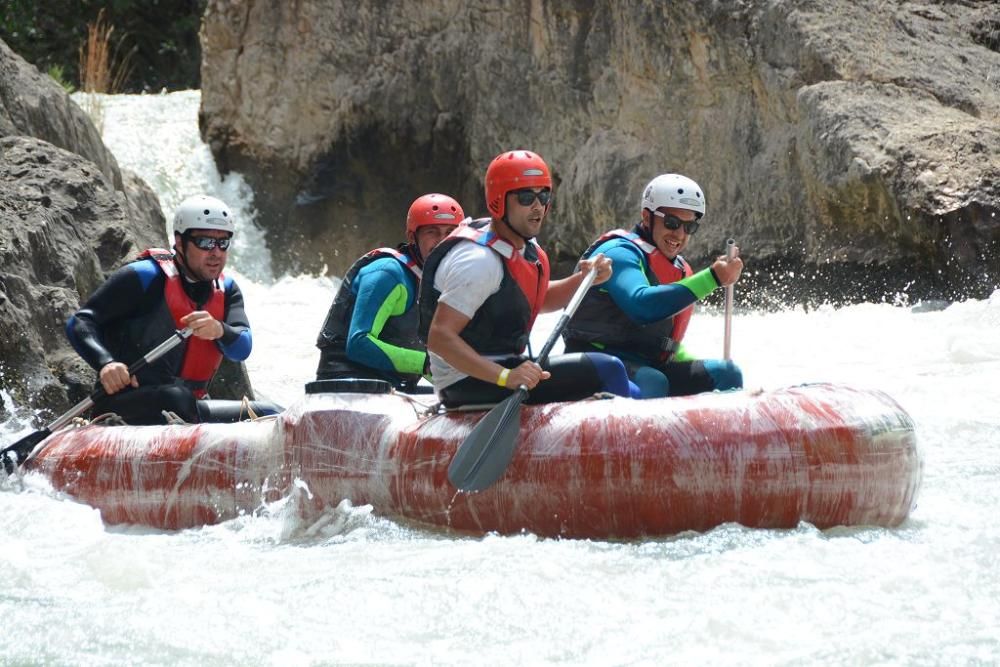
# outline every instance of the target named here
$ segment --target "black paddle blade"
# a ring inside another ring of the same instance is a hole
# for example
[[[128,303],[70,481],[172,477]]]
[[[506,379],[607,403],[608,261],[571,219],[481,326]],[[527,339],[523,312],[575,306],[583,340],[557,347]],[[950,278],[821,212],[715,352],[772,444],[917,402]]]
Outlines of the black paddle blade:
[[[528,393],[523,388],[493,408],[475,427],[460,446],[448,468],[448,480],[459,490],[468,492],[485,490],[502,476],[512,459],[519,438],[521,404]]]
[[[46,439],[51,433],[50,429],[46,428],[34,432],[0,451],[0,458],[2,458],[4,469],[7,475],[13,474],[18,465],[25,460],[38,443]]]

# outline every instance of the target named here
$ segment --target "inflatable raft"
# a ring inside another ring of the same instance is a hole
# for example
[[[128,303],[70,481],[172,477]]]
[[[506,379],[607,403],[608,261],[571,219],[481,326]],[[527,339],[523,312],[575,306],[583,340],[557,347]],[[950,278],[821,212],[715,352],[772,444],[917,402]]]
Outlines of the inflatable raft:
[[[448,481],[447,470],[453,454],[484,412],[421,415],[410,398],[397,394],[324,393],[308,395],[274,420],[243,423],[165,426],[82,426],[54,433],[26,467],[46,475],[58,490],[98,508],[107,524],[140,524],[168,530],[218,523],[260,508],[300,487],[317,507],[336,505],[343,499],[370,505],[382,515],[465,533],[519,533],[578,538],[641,538],[704,530],[729,522],[764,528],[791,528],[804,521],[821,528],[843,525],[898,526],[913,508],[923,472],[911,417],[885,393],[827,384],[815,384],[757,393],[733,392],[641,401],[618,398],[524,407],[521,416],[521,438],[510,466],[497,483],[480,493],[459,493]]]

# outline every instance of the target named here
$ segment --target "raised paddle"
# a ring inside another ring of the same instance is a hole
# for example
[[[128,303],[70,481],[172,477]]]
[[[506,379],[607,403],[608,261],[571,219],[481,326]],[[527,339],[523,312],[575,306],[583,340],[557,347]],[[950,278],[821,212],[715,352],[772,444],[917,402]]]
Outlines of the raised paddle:
[[[460,446],[448,468],[448,480],[461,491],[480,491],[487,488],[503,475],[513,457],[519,435],[521,406],[529,393],[528,387],[521,385],[512,395],[495,406],[473,429]],[[541,365],[545,363],[550,352],[596,277],[596,267],[592,267],[568,304],[544,345],[536,361]]]
[[[727,361],[731,359],[732,316],[734,296],[734,285],[728,285],[725,290],[725,301],[724,320],[725,324],[724,333],[724,345],[723,358]],[[734,239],[727,239],[726,255],[728,259],[733,259],[736,255],[736,243]]]
[[[28,459],[38,445],[54,432],[93,406],[97,400],[106,395],[104,388],[99,386],[91,395],[77,404],[46,427],[27,436],[0,451],[0,458],[3,462],[3,467],[8,475],[12,474],[16,467]],[[128,368],[129,376],[133,375],[147,365],[155,361],[189,337],[193,332],[189,327],[175,331],[170,337]]]

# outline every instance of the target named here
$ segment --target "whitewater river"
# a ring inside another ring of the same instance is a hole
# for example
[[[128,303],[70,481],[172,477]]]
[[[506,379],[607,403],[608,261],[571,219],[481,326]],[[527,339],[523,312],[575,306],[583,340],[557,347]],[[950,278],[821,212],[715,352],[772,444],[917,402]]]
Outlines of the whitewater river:
[[[453,537],[385,520],[366,507],[332,507],[325,527],[304,526],[292,500],[279,501],[256,515],[201,529],[171,532],[103,525],[97,511],[51,492],[43,480],[28,476],[22,488],[0,481],[0,665],[114,665],[525,664],[654,665],[667,664],[973,665],[1000,663],[1000,407],[1000,290],[989,299],[924,311],[897,294],[890,303],[765,313],[737,312],[732,349],[750,386],[773,387],[823,380],[884,389],[913,415],[925,463],[923,484],[913,516],[898,528],[754,530],[728,524],[706,533],[637,542],[554,540],[531,536]],[[106,140],[121,164],[138,172],[156,189],[167,212],[187,194],[208,191],[241,207],[244,220],[232,257],[254,328],[255,350],[248,364],[258,390],[286,404],[296,400],[318,361],[313,342],[337,281],[307,276],[272,279],[252,217],[252,194],[239,178],[220,179],[197,133],[197,91],[165,95],[106,98]],[[722,347],[723,318],[706,311],[695,317],[689,336],[696,351],[717,357]],[[0,435],[7,442],[31,429],[8,423]]]

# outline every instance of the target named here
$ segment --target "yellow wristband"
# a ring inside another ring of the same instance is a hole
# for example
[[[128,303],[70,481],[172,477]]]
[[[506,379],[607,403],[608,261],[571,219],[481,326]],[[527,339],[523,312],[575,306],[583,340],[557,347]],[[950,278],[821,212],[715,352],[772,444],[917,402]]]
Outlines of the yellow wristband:
[[[504,368],[500,373],[498,378],[496,384],[501,387],[506,387],[510,369]]]

